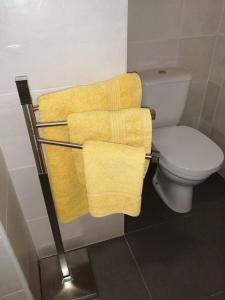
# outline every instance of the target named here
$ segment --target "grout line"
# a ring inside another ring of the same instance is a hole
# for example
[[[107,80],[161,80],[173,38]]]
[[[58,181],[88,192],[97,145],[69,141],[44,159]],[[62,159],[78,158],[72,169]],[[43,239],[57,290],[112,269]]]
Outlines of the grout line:
[[[25,219],[27,223],[29,223],[35,221],[39,221],[47,218],[48,220],[48,215],[47,214],[39,217],[37,217],[30,219]]]
[[[7,180],[7,184],[6,182],[7,186],[6,199],[5,219],[5,229],[8,235],[8,218],[9,202],[9,189],[12,188],[14,188],[10,186],[11,182],[11,179],[9,174],[8,173]]]
[[[128,247],[135,262],[137,267],[144,282],[145,283],[144,277],[137,262],[132,250],[131,246],[130,246],[128,241],[127,240],[125,235],[125,240],[127,243]],[[200,299],[198,300],[204,300],[211,299],[211,297],[225,293],[225,290],[220,290],[215,293]],[[216,253],[217,253],[217,249],[211,246],[209,248],[211,252]],[[204,238],[200,237],[199,236],[199,241],[200,241],[204,243],[207,241]],[[202,212],[198,211],[200,212],[196,212],[194,215],[200,214]],[[184,218],[191,216],[193,215],[188,215],[190,216],[185,216]],[[146,229],[147,228],[142,228],[141,230]],[[130,232],[130,234],[133,234],[133,232]],[[139,230],[137,230],[137,231],[141,231]],[[219,258],[222,259],[222,257]],[[173,219],[172,222],[174,221]]]
[[[222,34],[223,37],[224,35],[221,31],[223,20],[224,15],[225,11],[225,4],[224,2],[221,15],[217,30],[215,34],[216,34],[216,39],[215,44],[212,55],[208,75],[207,84],[206,89],[201,108],[199,118],[199,122],[198,126],[200,126],[201,119],[203,119],[202,116],[205,102],[206,98],[207,88],[210,80],[211,82],[215,83],[211,80],[210,79],[210,77],[212,70],[214,62],[216,51],[217,46],[219,38]],[[217,108],[219,100],[219,95],[220,97],[221,89],[216,100],[216,103],[214,111],[211,122],[210,123],[210,132],[212,132],[213,125]],[[219,87],[221,88],[220,84]],[[218,85],[218,83],[215,84]],[[222,84],[223,86],[223,83]]]
[[[193,213],[188,213],[188,215],[180,216],[175,217],[177,218],[172,219],[168,219],[161,221],[161,222],[149,225],[133,230],[125,233],[125,235],[129,235],[135,233],[145,230],[147,230],[158,226],[172,222],[177,222],[175,221],[180,220],[184,218],[188,218],[193,216],[194,215],[200,213],[198,212],[191,212]]]
[[[208,88],[209,80],[210,68],[209,66],[208,76],[205,84],[206,84],[204,88],[204,92],[202,96],[202,100],[200,101],[202,101],[199,114],[198,123],[198,127],[197,127],[199,130],[200,124],[202,117],[203,112],[206,98]],[[213,57],[211,59],[211,63],[212,63]],[[212,55],[213,56],[213,52]]]
[[[15,291],[7,294],[0,297],[0,300],[5,300],[6,298],[4,297],[13,296],[19,293],[24,292],[26,291],[24,289],[20,289],[20,290]]]
[[[182,33],[183,24],[183,20],[185,5],[185,0],[182,0],[182,4],[180,14],[180,27],[179,31],[180,29],[180,36]],[[181,45],[181,38],[179,38],[178,41],[178,51],[177,62],[177,66],[179,66],[180,53]]]
[[[199,299],[202,300],[206,300],[211,298],[215,296],[222,295],[224,292],[225,294],[225,290],[221,290],[217,292],[206,297]]]
[[[20,167],[12,168],[9,169],[9,172],[13,172],[18,171],[29,168],[36,168],[36,165],[34,164],[27,164],[29,165],[24,165]]]
[[[182,32],[183,19],[183,15],[184,7],[185,0],[182,0],[182,4],[180,12],[180,17],[179,32],[180,36]],[[177,40],[178,45],[177,46],[177,56],[176,67],[178,67],[180,63],[179,64],[180,56],[181,40],[179,37]]]
[[[15,90],[15,92],[11,92],[5,93],[4,92],[0,94],[0,98],[3,97],[10,96],[14,95],[12,96],[18,96],[18,94]],[[1,298],[0,297],[0,299],[1,299]]]
[[[222,93],[222,89],[223,88],[219,87],[219,91],[216,101],[214,111],[211,122],[211,129],[214,129],[214,126],[213,126],[215,122],[216,118],[216,114],[218,109],[218,107],[220,103],[220,97]]]
[[[145,230],[147,230],[160,225],[167,223],[167,221],[162,221],[162,222],[155,224],[148,225],[134,230],[127,232],[125,232],[124,236],[125,236],[135,233]]]
[[[225,10],[225,2],[224,2],[220,18],[220,22],[219,22],[217,30],[218,34],[221,34],[219,33],[223,34],[221,31],[224,17],[225,15],[224,16]]]
[[[127,241],[126,236],[124,236],[125,244],[126,242],[129,251],[135,264],[135,265],[142,280],[144,285],[151,300],[153,300],[153,298],[149,289],[145,280],[144,276],[138,263],[132,250],[130,245],[129,244],[128,239]]]
[[[220,88],[221,88],[225,89],[225,86],[219,86],[221,85],[217,83],[219,82],[217,82],[212,79],[208,80],[213,83],[215,85],[216,85]]]
[[[8,239],[7,234],[4,228],[0,222],[0,230],[1,232],[3,245],[6,249],[12,263],[14,265],[15,273],[19,279],[19,281],[21,284],[21,289],[22,287],[24,291],[27,296],[27,299],[32,300],[33,300],[33,297],[29,288],[28,283],[26,279],[25,275],[22,269],[21,268],[19,261],[18,261],[13,249]]]
[[[214,33],[207,34],[191,35],[183,35],[179,34],[176,36],[167,37],[163,38],[158,38],[142,40],[128,40],[128,44],[134,44],[150,42],[164,42],[174,40],[188,39],[193,38],[200,38],[209,37],[213,37],[219,33],[216,32]]]
[[[219,175],[224,179],[225,179],[225,175],[223,175],[223,174],[218,172]]]
[[[36,88],[30,89],[31,95],[33,95],[37,93],[37,94],[45,92],[49,93],[53,92],[57,90],[65,89],[69,88],[73,86],[73,84],[68,85],[67,83],[67,85],[63,85],[51,87],[40,88]],[[16,91],[12,91],[10,92],[6,92],[0,93],[0,97],[10,96],[14,95],[12,96],[17,96],[18,98],[18,92]],[[38,96],[34,97],[36,98],[40,97]],[[29,81],[29,78],[28,79]],[[36,102],[36,99],[35,100]]]
[[[206,86],[203,97],[200,111],[199,115],[198,126],[197,128],[199,129],[201,120],[203,119],[202,117],[205,103],[207,92],[208,85],[210,80],[210,77],[214,63],[214,62],[216,51],[218,40],[218,35],[216,35],[215,38],[215,44],[213,48],[213,51],[211,56],[209,70],[208,69],[208,74],[206,82]],[[212,128],[212,121],[211,123],[211,130]],[[215,114],[215,109],[214,112]]]
[[[129,31],[128,33],[129,27],[128,19],[129,15],[129,5],[128,0],[126,2],[126,37],[125,41],[126,45],[125,43],[126,51],[126,73],[128,70],[128,37]]]
[[[40,294],[41,299],[43,299],[43,290],[42,283],[41,268],[40,259],[38,256],[38,274],[39,280]]]
[[[93,241],[90,243],[88,242],[83,244],[79,246],[66,249],[65,248],[65,253],[72,252],[70,251],[75,251],[83,248],[87,248],[95,245],[101,243],[107,242],[107,241],[119,238],[124,237],[124,234],[120,234],[120,235],[111,236],[106,238],[99,239],[98,241]],[[41,256],[39,256],[40,260],[44,259],[57,255],[57,252],[47,255]],[[54,243],[52,244],[46,244],[40,245],[43,247],[51,246],[53,245],[54,247]],[[74,236],[70,238],[72,239],[73,238],[77,238],[77,236]],[[63,240],[63,244],[65,241],[66,240]]]
[[[177,217],[170,219],[164,220],[161,222],[145,226],[128,232],[125,232],[124,236],[131,235],[129,234],[137,233],[144,230],[148,230],[158,226],[160,226],[164,224],[180,221],[180,220],[185,219],[201,214],[201,211],[197,211],[199,210],[195,211],[191,211],[193,212],[186,214],[188,215],[178,216]],[[221,176],[223,179],[224,177],[220,174],[217,175]],[[222,206],[224,205],[223,203]]]

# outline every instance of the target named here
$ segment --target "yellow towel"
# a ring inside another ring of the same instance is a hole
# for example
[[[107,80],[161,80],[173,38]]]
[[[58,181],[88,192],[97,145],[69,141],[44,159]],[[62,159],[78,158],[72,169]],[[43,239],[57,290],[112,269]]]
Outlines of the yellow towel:
[[[99,111],[79,113],[75,113],[68,116],[68,123],[70,138],[70,142],[75,143],[84,144],[85,141],[90,140],[95,140],[128,145],[133,146],[144,146],[146,153],[150,153],[151,149],[152,124],[150,110],[145,108],[130,108],[117,111]],[[75,149],[73,150],[74,156],[74,160],[77,173],[79,180],[82,184],[85,184],[84,168],[82,151]],[[145,169],[147,171],[149,162],[146,160]]]
[[[97,110],[118,110],[122,108],[135,107],[140,106],[142,93],[141,92],[141,82],[139,76],[135,74],[123,74],[108,81],[98,83],[88,86],[81,86],[64,90],[41,96],[38,101],[40,114],[40,121],[45,122],[60,121],[65,120],[70,113]],[[54,146],[46,146],[46,151],[48,170],[50,177],[52,190],[58,216],[61,222],[66,223],[71,221],[87,213],[88,209],[86,190],[85,185],[80,183],[74,166],[72,150],[69,148]],[[44,138],[65,141],[69,141],[68,127],[55,127],[53,128],[45,128],[43,131]]]
[[[143,184],[145,157],[145,147],[133,147],[125,145],[102,142],[94,141],[87,141],[84,145],[83,153],[85,170],[86,184],[87,189],[90,214],[95,217],[100,217],[115,213],[122,213],[134,216],[139,216],[141,204],[141,196]]]

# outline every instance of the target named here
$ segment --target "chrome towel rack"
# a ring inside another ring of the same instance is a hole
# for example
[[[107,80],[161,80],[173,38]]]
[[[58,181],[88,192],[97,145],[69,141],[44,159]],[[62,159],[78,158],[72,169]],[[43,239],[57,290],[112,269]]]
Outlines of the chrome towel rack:
[[[52,193],[43,150],[42,146],[43,144],[66,147],[73,148],[82,149],[83,145],[74,143],[59,141],[45,139],[39,136],[39,128],[59,126],[67,126],[67,121],[49,122],[42,123],[38,122],[35,114],[39,109],[38,105],[33,105],[28,83],[27,76],[17,76],[15,80],[26,123],[35,160],[40,183],[42,190],[50,224],[57,252],[58,259],[60,267],[60,274],[51,274],[58,278],[54,281],[64,283],[71,281],[73,285],[73,299],[91,299],[96,298],[97,295],[95,282],[88,256],[86,247],[78,251],[83,251],[84,255],[87,259],[84,263],[84,268],[82,269],[79,263],[70,266],[67,260],[58,221]],[[146,159],[156,161],[159,159],[159,151],[152,151],[152,153],[146,154]],[[155,119],[155,111],[151,110],[152,119]],[[84,285],[79,279],[82,278],[86,278]],[[58,290],[62,289],[59,285]],[[60,282],[58,279],[60,277]]]

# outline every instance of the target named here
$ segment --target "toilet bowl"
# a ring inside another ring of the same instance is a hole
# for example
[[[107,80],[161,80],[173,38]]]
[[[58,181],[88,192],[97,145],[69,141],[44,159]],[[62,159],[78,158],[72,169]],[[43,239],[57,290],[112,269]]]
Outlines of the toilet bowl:
[[[156,119],[153,123],[153,144],[160,153],[160,157],[158,167],[153,179],[153,186],[165,204],[173,210],[180,213],[185,213],[191,210],[192,206],[192,201],[193,187],[203,181],[221,168],[224,158],[223,152],[213,141],[196,129],[186,126],[178,126],[183,113],[191,80],[191,75],[184,70],[173,68],[146,70],[139,72],[142,79],[143,94],[142,105],[152,108],[156,111]]]
[[[160,156],[159,165],[153,179],[153,185],[165,204],[173,210],[180,213],[185,213],[190,211],[192,207],[192,201],[193,187],[198,184],[199,184],[221,168],[224,158],[222,150],[210,139],[200,132],[192,128],[184,126],[174,126],[157,129],[155,129],[153,133],[154,146],[160,151]]]

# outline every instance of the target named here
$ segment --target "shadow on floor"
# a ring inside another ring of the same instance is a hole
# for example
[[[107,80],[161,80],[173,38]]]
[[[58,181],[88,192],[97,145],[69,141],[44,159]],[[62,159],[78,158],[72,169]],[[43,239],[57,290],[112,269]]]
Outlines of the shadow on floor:
[[[182,217],[186,217],[192,214],[206,209],[210,209],[216,205],[219,205],[225,203],[224,194],[225,196],[225,181],[220,175],[216,174],[212,175],[208,180],[194,188],[193,201],[193,207],[191,212],[186,214],[180,214],[173,211],[166,206],[160,198],[156,192],[152,184],[152,178],[154,174],[156,169],[156,165],[152,165],[147,174],[144,182],[142,198],[142,207],[140,215],[136,218],[125,216],[125,232],[127,233],[133,231],[138,230],[142,228],[174,219]]]

